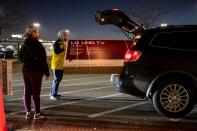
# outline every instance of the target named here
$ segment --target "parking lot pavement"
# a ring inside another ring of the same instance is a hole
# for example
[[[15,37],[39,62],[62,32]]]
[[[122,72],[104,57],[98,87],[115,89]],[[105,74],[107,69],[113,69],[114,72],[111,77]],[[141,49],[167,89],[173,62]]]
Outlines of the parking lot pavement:
[[[115,130],[119,131],[124,130],[154,130],[162,128],[163,129],[177,130],[189,129],[193,130],[196,125],[197,121],[197,114],[194,109],[191,116],[180,119],[171,119],[163,117],[156,112],[150,102],[139,99],[135,97],[120,93],[111,85],[110,80],[110,74],[65,74],[60,86],[59,93],[63,96],[57,101],[53,101],[49,99],[50,85],[51,87],[52,77],[48,80],[43,79],[43,84],[41,94],[41,109],[48,117],[48,119],[43,121],[32,121],[34,120],[27,121],[24,117],[25,112],[24,110],[22,98],[23,96],[23,82],[21,78],[21,72],[14,72],[12,86],[13,84],[13,96],[4,96],[4,102],[8,127],[14,130],[70,130],[68,131],[77,130]],[[187,125],[183,127],[183,123]],[[173,127],[171,125],[177,125]]]
[[[160,122],[142,121],[137,120],[135,121],[126,123],[124,122],[101,121],[95,120],[89,120],[78,118],[71,118],[69,117],[65,118],[59,117],[55,117],[49,118],[45,120],[40,120],[36,121],[32,120],[24,120],[26,119],[19,117],[21,116],[16,116],[11,118],[7,118],[8,127],[10,131],[16,131],[14,130],[21,131],[159,131],[157,130],[164,131],[195,131],[196,129],[196,125],[191,123],[180,123],[164,122]]]

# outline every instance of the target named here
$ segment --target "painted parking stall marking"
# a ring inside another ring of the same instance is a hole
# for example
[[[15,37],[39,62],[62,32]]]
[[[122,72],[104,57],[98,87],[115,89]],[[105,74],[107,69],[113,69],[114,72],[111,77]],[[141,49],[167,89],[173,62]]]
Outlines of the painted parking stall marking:
[[[61,106],[74,104],[79,103],[90,101],[100,99],[111,97],[122,95],[122,93],[117,93],[115,94],[108,95],[106,96],[102,96],[94,98],[87,99],[83,100],[74,101],[58,104],[56,105],[44,106],[39,109],[45,109],[57,107]],[[8,113],[8,115],[15,115],[22,112],[25,112],[25,110],[20,110],[22,111],[17,111],[12,113]]]
[[[98,117],[112,113],[123,110],[134,107],[141,105],[147,104],[149,102],[139,102],[141,103],[137,103],[122,107],[110,110],[98,113],[87,116],[90,118],[94,118]]]

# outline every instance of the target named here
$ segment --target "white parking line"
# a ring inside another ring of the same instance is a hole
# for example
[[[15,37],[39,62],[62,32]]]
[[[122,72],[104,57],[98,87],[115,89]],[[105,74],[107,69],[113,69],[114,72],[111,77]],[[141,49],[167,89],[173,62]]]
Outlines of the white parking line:
[[[90,74],[86,75],[75,75],[77,76],[71,75],[65,75],[63,76],[65,80],[66,79],[72,77],[77,77],[75,76],[82,77],[89,77],[100,76],[102,75],[96,74]],[[13,82],[18,82],[22,81],[23,83],[23,78],[22,77],[19,79],[14,79]],[[49,79],[52,80],[53,80],[53,78]]]
[[[86,91],[97,90],[107,88],[113,87],[111,86],[104,86],[104,87],[90,88],[81,90],[77,90],[64,92],[60,92],[59,94],[64,94],[73,93]],[[6,102],[10,102],[14,101],[23,100],[23,98],[19,98],[15,99],[3,100]],[[48,95],[50,94],[43,94],[45,95],[40,95],[40,97],[50,96]]]
[[[67,84],[59,87],[61,88],[62,87],[73,86],[77,85],[75,86],[82,85],[86,85],[90,84],[99,83],[109,82],[109,80],[105,81],[101,81],[91,82],[82,83],[72,84]],[[23,92],[23,90],[14,90],[16,91],[12,91],[12,93],[21,92]],[[49,87],[43,86],[42,89],[47,89],[52,87]]]
[[[94,118],[102,116],[108,114],[123,110],[134,107],[145,104],[149,103],[147,102],[142,102],[138,103],[126,106],[115,109],[110,110],[98,113],[87,116],[90,118]]]
[[[117,93],[115,94],[104,96],[93,98],[84,100],[80,100],[76,101],[63,103],[58,105],[53,105],[49,106],[41,107],[41,109],[52,108],[52,107],[56,107],[64,105],[74,104],[82,102],[86,102],[87,101],[100,99],[105,98],[116,96],[122,95],[122,93]]]
[[[169,118],[169,121],[176,122],[178,122],[182,120],[181,118]]]
[[[62,82],[69,81],[77,80],[81,80],[94,79],[99,78],[108,77],[110,76],[101,76],[97,77],[99,76],[95,77],[89,77],[88,75],[88,78],[80,78],[70,79],[62,80]],[[14,84],[14,86],[23,86],[24,84],[25,83],[22,83],[18,84]],[[43,83],[41,84],[49,83],[49,81],[50,81],[51,82],[52,82],[52,78],[51,81],[50,80],[48,81],[41,82]]]
[[[100,99],[105,98],[117,96],[122,95],[122,93],[118,93],[114,94],[105,96],[102,96],[94,98],[82,100],[75,101],[63,103],[56,105],[46,106],[39,108],[41,109],[45,109],[50,108],[57,107],[65,105],[76,104],[76,103],[85,102],[87,101]],[[23,110],[19,111],[10,113],[7,113],[7,115],[15,115],[22,112],[25,112],[25,110]]]

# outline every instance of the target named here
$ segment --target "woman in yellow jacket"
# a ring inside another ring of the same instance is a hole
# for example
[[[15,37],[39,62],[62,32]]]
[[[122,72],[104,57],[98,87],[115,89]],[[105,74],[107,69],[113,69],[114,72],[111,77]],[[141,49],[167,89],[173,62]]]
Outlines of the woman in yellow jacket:
[[[58,100],[61,95],[60,95],[56,92],[58,92],[59,83],[61,82],[63,75],[64,71],[63,70],[65,56],[67,52],[67,48],[68,44],[67,45],[68,38],[68,34],[66,30],[63,30],[58,32],[58,39],[53,45],[52,53],[51,68],[53,71],[54,78],[52,84],[50,94],[50,99],[54,100]]]

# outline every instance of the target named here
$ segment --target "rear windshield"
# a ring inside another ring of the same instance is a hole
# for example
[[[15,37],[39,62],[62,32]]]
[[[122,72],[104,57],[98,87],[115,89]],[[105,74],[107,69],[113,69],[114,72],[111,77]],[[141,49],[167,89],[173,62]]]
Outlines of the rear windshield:
[[[147,46],[150,41],[152,37],[152,34],[147,31],[145,31],[140,34],[140,38],[136,40],[136,42],[134,46],[133,45],[132,49],[138,49],[142,50],[145,46]]]

